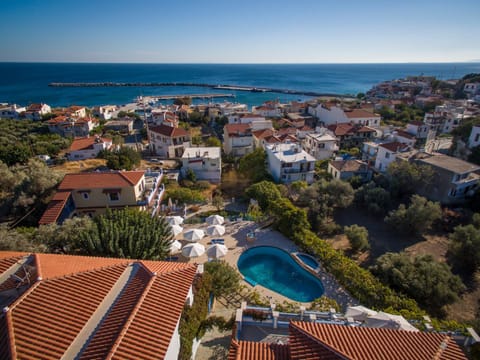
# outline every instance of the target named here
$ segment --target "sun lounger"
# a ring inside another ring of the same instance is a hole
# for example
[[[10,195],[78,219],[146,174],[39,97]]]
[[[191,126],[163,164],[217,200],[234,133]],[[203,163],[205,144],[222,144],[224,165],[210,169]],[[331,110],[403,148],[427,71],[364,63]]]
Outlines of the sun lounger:
[[[212,239],[211,242],[213,244],[220,244],[224,245],[224,239]]]

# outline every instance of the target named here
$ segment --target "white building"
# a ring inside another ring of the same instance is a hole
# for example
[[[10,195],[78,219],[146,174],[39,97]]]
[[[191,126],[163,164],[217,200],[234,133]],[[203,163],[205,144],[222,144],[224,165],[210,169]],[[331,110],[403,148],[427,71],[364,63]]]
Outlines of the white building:
[[[221,151],[220,147],[191,147],[185,149],[182,158],[182,174],[184,177],[188,169],[190,169],[195,173],[197,180],[206,180],[211,182],[218,183],[221,181]]]
[[[305,138],[302,143],[303,149],[317,160],[322,160],[331,158],[339,149],[337,142],[337,138],[329,131],[324,128],[319,128],[319,130],[314,133],[310,133],[306,134]]]
[[[469,149],[470,148],[476,147],[480,145],[480,126],[473,126],[472,129],[468,142]]]
[[[94,108],[93,113],[96,116],[98,116],[104,120],[110,120],[117,109],[118,108],[114,105],[107,105],[103,106],[99,106]]]
[[[365,109],[358,109],[344,110],[336,105],[319,104],[315,107],[309,108],[309,113],[314,116],[315,116],[326,126],[342,123],[349,123],[373,127],[377,127],[380,126],[381,116]]]
[[[42,116],[46,115],[50,113],[51,113],[51,108],[50,106],[46,104],[41,103],[39,104],[30,104],[26,110],[25,115],[26,118],[34,121],[38,121],[42,119]]]
[[[476,94],[480,92],[480,83],[467,83],[466,85],[465,83],[464,89],[463,89],[465,93],[472,94],[470,95]]]
[[[378,150],[375,161],[375,169],[381,172],[385,172],[390,164],[391,163],[396,160],[397,154],[407,151],[410,149],[408,145],[398,142],[391,142],[378,145]]]
[[[75,160],[82,160],[87,159],[96,158],[99,153],[104,150],[109,150],[112,146],[112,139],[105,138],[101,138],[97,136],[93,137],[78,138],[74,139],[66,155],[68,160],[72,161]]]
[[[416,140],[415,136],[414,136],[407,132],[399,129],[395,130],[392,134],[394,137],[395,141],[405,144],[406,144],[410,147],[414,147]]]
[[[430,130],[430,126],[422,122],[418,121],[415,121],[408,123],[406,127],[406,132],[407,132],[412,135],[419,139],[426,139]]]
[[[257,114],[249,113],[235,113],[228,116],[228,123],[231,124],[240,124],[238,123],[245,124],[251,123],[254,121],[265,121],[265,117],[261,115]]]
[[[280,117],[282,116],[282,112],[281,108],[277,107],[269,106],[262,105],[262,106],[253,107],[252,109],[252,113],[260,115],[264,117]]]
[[[314,182],[315,164],[315,158],[306,152],[297,144],[276,144],[272,145],[267,145],[266,148],[268,163],[268,170],[276,182],[289,183],[300,180],[305,181],[310,184]]]
[[[151,149],[157,155],[164,158],[177,158],[182,156],[186,148],[190,146],[191,136],[186,130],[182,128],[169,126],[164,124],[156,126],[150,126],[148,130]]]
[[[226,124],[224,127],[224,137],[223,148],[225,153],[236,157],[240,157],[252,152],[254,147],[253,141],[252,130],[250,124]]]
[[[10,105],[6,104],[0,104],[0,118],[11,119],[17,119],[21,116],[19,115],[23,113],[26,111],[26,108],[22,106],[15,104]]]

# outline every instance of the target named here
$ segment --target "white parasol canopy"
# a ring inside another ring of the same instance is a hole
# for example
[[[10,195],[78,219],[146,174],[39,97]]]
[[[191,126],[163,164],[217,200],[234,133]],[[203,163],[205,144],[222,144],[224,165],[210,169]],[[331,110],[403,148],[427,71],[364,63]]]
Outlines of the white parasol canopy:
[[[213,236],[223,236],[221,235],[225,234],[225,227],[221,225],[212,225],[208,227],[206,231],[208,235]]]
[[[173,235],[175,236],[179,234],[183,231],[183,228],[179,225],[171,225],[171,230]]]
[[[175,240],[171,243],[170,248],[170,253],[174,253],[178,252],[182,248],[182,244],[177,240]]]
[[[373,316],[377,314],[377,312],[361,305],[357,305],[359,306],[353,306],[347,307],[347,312],[346,310],[345,316],[346,318],[350,317],[357,321],[365,321],[368,316]]]
[[[224,222],[224,217],[223,217],[219,215],[212,215],[206,218],[206,222],[211,225],[222,225]]]
[[[190,258],[195,257],[202,256],[205,252],[205,248],[202,244],[196,243],[192,243],[194,244],[188,244],[183,247],[182,251],[182,255],[183,255]]]
[[[221,257],[223,257],[227,254],[228,250],[226,246],[221,244],[213,244],[208,247],[206,251],[209,258],[217,259]]]
[[[179,225],[183,223],[184,219],[182,217],[178,216],[169,216],[165,218],[167,222],[171,225]]]
[[[189,230],[184,233],[184,237],[187,241],[194,242],[201,240],[205,235],[204,231],[200,229],[193,229]]]
[[[370,327],[395,329],[399,330],[416,331],[420,331],[412,325],[403,317],[399,315],[394,315],[387,313],[383,312],[379,312],[375,315],[369,316],[365,321],[365,326]]]

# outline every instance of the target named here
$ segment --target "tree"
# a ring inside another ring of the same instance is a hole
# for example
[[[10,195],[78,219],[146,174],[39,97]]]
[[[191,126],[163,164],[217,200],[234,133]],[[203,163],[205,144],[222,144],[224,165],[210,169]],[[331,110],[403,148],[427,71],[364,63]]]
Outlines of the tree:
[[[119,170],[131,170],[140,165],[141,159],[141,155],[135,150],[129,147],[121,147],[120,149],[112,151],[105,150],[99,153],[98,157],[103,158],[107,160],[107,165],[110,169]]]
[[[90,255],[112,257],[135,259],[156,260],[163,260],[170,254],[170,245],[173,238],[170,226],[163,217],[152,217],[148,212],[125,208],[121,210],[112,210],[108,209],[106,213],[93,219],[95,227],[81,232],[80,237],[80,243],[84,251]]]
[[[214,196],[213,195],[212,201],[212,205],[216,207],[217,208],[217,212],[218,210],[219,212],[224,205],[224,201],[222,196],[220,195],[222,194],[218,194]]]
[[[368,239],[368,231],[365,227],[354,224],[350,226],[346,226],[344,230],[347,237],[350,243],[351,248],[355,252],[366,250],[370,248],[370,245]]]
[[[211,147],[221,147],[222,145],[221,141],[216,137],[210,136],[212,137],[207,138],[207,140],[205,142],[206,146]]]
[[[212,261],[204,264],[204,270],[211,276],[212,280],[212,292],[215,297],[227,296],[233,293],[238,289],[239,285],[240,277],[237,271],[227,263],[224,261]]]
[[[45,252],[48,248],[40,242],[33,238],[27,234],[21,233],[14,229],[8,229],[8,227],[3,224],[0,228],[0,251],[13,251],[36,252]]]
[[[474,223],[464,226],[457,226],[450,235],[449,253],[453,260],[453,261],[459,268],[472,273],[479,269],[480,269],[480,228],[478,222],[479,213],[475,216]]]
[[[384,214],[387,210],[390,205],[391,201],[390,193],[383,188],[378,186],[372,181],[360,187],[355,193],[355,203],[363,208],[366,208],[368,212],[375,214]]]
[[[248,187],[245,192],[247,196],[253,199],[257,200],[258,203],[262,210],[267,210],[268,206],[272,203],[276,201],[281,199],[281,194],[279,190],[273,182],[267,181],[262,181]]]
[[[438,313],[444,305],[454,303],[458,298],[458,294],[465,289],[465,287],[458,276],[453,275],[448,265],[435,261],[430,255],[411,258],[405,253],[387,253],[378,258],[371,270],[382,282],[389,285],[394,289],[400,291],[409,296],[415,299],[424,306],[434,310]]]
[[[189,204],[194,203],[204,202],[205,198],[200,191],[188,188],[182,187],[178,187],[168,186],[167,188],[166,199],[168,200],[169,198],[180,203],[181,204],[185,203]]]
[[[239,166],[239,172],[248,177],[253,183],[269,179],[270,177],[266,169],[265,163],[266,159],[266,152],[261,148],[257,148],[251,153],[244,156],[240,159]]]
[[[188,180],[192,182],[196,182],[196,175],[194,171],[190,168],[187,168],[185,172],[185,179]]]
[[[391,211],[385,219],[385,222],[394,227],[401,232],[413,234],[420,234],[430,228],[433,223],[441,218],[442,212],[439,203],[429,201],[425,198],[417,195],[413,195],[409,206],[407,208],[404,204],[400,204],[397,210]]]
[[[426,187],[431,181],[434,175],[434,171],[430,166],[417,164],[404,161],[394,161],[387,167],[387,175],[390,185],[391,192],[396,196],[410,195]]]

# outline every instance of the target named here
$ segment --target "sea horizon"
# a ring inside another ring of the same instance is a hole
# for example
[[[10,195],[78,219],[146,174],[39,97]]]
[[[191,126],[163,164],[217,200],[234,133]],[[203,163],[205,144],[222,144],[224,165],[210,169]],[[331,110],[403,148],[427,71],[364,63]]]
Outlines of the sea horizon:
[[[237,85],[260,88],[271,88],[292,90],[305,92],[355,96],[358,92],[365,92],[380,82],[411,76],[434,76],[443,80],[460,78],[469,73],[480,73],[480,62],[418,63],[242,63],[125,63],[69,62],[0,62],[0,102],[16,103],[22,105],[43,102],[55,107],[63,107],[71,105],[94,106],[110,104],[119,105],[134,102],[138,96],[206,94],[220,91],[215,89],[190,86],[181,86],[161,87],[59,88],[49,87],[50,83],[61,82],[173,83]],[[309,100],[312,97],[270,92],[266,93],[230,90],[221,92],[232,94],[235,98],[217,98],[215,102],[233,101],[247,104],[249,106],[259,105],[268,100],[277,99],[282,102]],[[209,100],[197,100],[196,103]]]

